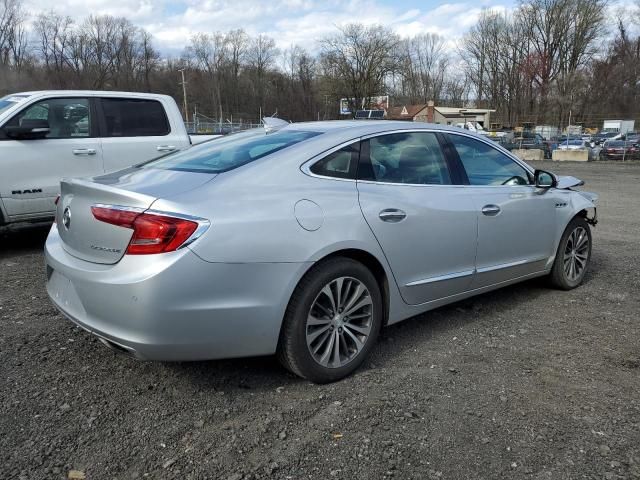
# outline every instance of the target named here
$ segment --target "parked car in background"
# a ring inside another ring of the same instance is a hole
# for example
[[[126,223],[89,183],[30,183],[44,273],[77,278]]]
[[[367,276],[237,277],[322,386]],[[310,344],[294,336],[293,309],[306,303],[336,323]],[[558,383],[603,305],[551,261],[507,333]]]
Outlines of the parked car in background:
[[[520,149],[539,149],[543,151],[545,159],[551,159],[551,149],[549,145],[540,134],[524,131],[520,135],[515,137],[513,141],[515,148]]]
[[[558,143],[557,148],[559,150],[569,150],[573,151],[580,150],[584,150],[588,152],[589,160],[593,160],[593,151],[590,146],[588,142],[580,138],[568,140],[565,140]]]
[[[134,163],[151,159],[215,137],[206,135],[189,137],[175,101],[169,96],[141,93],[90,91],[39,91],[13,94],[0,98],[0,224],[24,221],[38,221],[53,218],[54,200],[59,192],[60,180],[64,177],[89,177],[121,169]]]
[[[557,149],[568,150],[575,150],[589,148],[588,142],[587,142],[580,138],[570,139],[563,140],[558,142]]]
[[[601,145],[606,141],[612,139],[617,136],[618,136],[618,132],[602,131],[592,136],[591,141],[591,147],[593,148],[597,146]]]
[[[625,140],[626,142],[634,144],[635,143],[640,143],[640,132],[634,132],[636,131],[632,132],[629,132],[622,136],[620,140]]]
[[[638,144],[624,141],[622,140],[610,140],[605,142],[599,153],[599,160],[636,160],[640,159],[640,148]]]
[[[494,136],[489,135],[488,138],[498,144],[504,148],[509,151],[510,151],[519,147],[514,143],[512,135]]]
[[[588,268],[591,254],[590,224],[595,224],[595,195],[571,189],[584,182],[534,169],[483,136],[458,128],[419,123],[342,121],[289,124],[234,135],[107,175],[63,181],[56,217],[45,246],[47,290],[53,303],[69,318],[116,350],[144,359],[177,361],[277,354],[284,366],[303,378],[322,383],[340,379],[355,370],[369,354],[382,327],[455,301],[534,277],[547,276],[551,285],[566,290],[579,286]]]

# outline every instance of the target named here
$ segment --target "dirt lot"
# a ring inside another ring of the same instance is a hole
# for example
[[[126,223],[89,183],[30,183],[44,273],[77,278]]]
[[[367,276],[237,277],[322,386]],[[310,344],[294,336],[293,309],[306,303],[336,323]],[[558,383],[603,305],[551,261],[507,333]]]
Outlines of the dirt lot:
[[[441,309],[384,330],[372,357],[356,375],[334,385],[316,386],[285,373],[272,358],[180,364],[143,363],[111,352],[54,311],[45,294],[42,250],[47,228],[27,229],[0,235],[0,478],[67,478],[70,470],[83,471],[88,479],[178,478],[183,479],[331,478],[510,479],[640,478],[640,212],[640,164],[553,164],[545,161],[544,167],[585,179],[588,189],[600,193],[600,223],[595,230],[592,268],[582,287],[570,292],[548,290],[541,281],[528,282]]]

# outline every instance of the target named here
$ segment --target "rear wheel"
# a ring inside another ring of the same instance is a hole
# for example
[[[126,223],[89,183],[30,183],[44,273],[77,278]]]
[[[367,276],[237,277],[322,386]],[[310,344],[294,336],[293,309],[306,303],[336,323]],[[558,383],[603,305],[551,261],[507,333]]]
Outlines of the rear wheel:
[[[361,263],[347,258],[334,258],[321,263],[308,272],[294,291],[284,319],[278,353],[281,363],[292,372],[315,383],[326,383],[338,380],[352,373],[365,359],[376,341],[382,322],[382,300],[379,286],[373,274]]]
[[[568,290],[575,288],[582,283],[585,274],[588,268],[591,256],[591,249],[592,239],[589,225],[583,217],[575,217],[568,225],[561,239],[552,270],[549,277],[551,285],[557,288]]]

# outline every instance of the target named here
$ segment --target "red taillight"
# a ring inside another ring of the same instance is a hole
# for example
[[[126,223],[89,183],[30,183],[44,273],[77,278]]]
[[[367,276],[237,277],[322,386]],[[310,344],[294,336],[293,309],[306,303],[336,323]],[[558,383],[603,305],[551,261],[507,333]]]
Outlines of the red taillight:
[[[114,225],[132,229],[135,220],[141,213],[140,211],[116,209],[105,207],[92,206],[91,208],[94,218],[100,221]]]
[[[103,207],[92,206],[91,210],[96,219],[104,222],[133,230],[134,232],[127,249],[126,254],[134,255],[164,253],[176,250],[198,229],[198,222],[169,216]]]

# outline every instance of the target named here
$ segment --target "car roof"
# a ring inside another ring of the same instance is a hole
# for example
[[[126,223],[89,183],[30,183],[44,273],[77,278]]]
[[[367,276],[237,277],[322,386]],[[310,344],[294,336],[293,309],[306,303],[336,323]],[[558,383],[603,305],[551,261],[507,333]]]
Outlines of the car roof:
[[[61,96],[65,97],[72,96],[85,96],[116,97],[120,97],[124,96],[128,97],[151,98],[159,99],[168,97],[167,95],[141,92],[112,91],[90,90],[40,90],[34,91],[16,92],[8,95],[11,96],[27,96],[31,97],[52,96]]]
[[[398,130],[417,130],[421,129],[432,130],[439,130],[449,132],[461,132],[480,136],[469,130],[465,130],[458,127],[435,124],[431,124],[423,122],[383,120],[330,120],[326,121],[319,121],[292,123],[283,128],[294,130],[312,131],[323,133],[327,133],[348,132],[354,136],[358,136]]]

